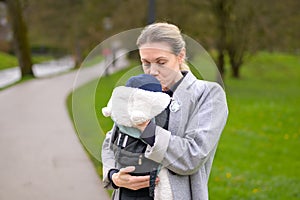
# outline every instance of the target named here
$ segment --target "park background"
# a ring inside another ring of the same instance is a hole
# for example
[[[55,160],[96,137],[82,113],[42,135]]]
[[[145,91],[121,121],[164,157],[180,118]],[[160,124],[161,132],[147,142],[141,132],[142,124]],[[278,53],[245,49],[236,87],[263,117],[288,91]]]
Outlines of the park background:
[[[230,112],[227,124],[220,140],[209,183],[210,199],[300,199],[300,157],[299,153],[300,137],[299,117],[300,111],[298,103],[300,99],[300,49],[299,36],[300,4],[298,0],[275,1],[217,0],[156,0],[130,0],[126,1],[114,0],[76,0],[70,1],[0,0],[0,69],[5,70],[12,67],[20,66],[22,80],[15,84],[21,84],[25,81],[30,81],[35,78],[32,68],[33,64],[70,55],[75,59],[74,71],[80,67],[84,59],[95,46],[111,36],[130,29],[142,27],[155,21],[164,21],[173,23],[179,26],[183,33],[198,41],[213,57],[223,77]],[[129,67],[105,77],[101,81],[104,88],[98,86],[94,99],[97,106],[96,110],[105,105],[116,82],[125,72],[138,63],[136,55],[131,55]],[[83,106],[92,100],[84,94],[97,80],[77,89],[82,95]],[[106,131],[110,128],[112,122],[102,117],[101,113],[97,111],[99,122]],[[101,178],[101,163],[91,156],[95,169]],[[66,101],[72,118],[72,93]],[[88,118],[85,123],[89,126]]]

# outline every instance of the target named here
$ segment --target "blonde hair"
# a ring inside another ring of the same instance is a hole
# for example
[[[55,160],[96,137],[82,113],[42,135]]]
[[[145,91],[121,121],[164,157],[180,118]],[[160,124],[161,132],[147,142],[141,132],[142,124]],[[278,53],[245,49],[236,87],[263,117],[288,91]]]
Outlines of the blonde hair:
[[[168,44],[171,48],[172,53],[176,55],[177,56],[184,48],[185,50],[185,42],[178,27],[175,25],[167,23],[155,23],[145,27],[138,38],[136,43],[139,49],[143,44],[149,43],[160,42],[164,42]],[[185,57],[183,62],[180,66],[180,70],[189,70],[189,68],[185,61]]]

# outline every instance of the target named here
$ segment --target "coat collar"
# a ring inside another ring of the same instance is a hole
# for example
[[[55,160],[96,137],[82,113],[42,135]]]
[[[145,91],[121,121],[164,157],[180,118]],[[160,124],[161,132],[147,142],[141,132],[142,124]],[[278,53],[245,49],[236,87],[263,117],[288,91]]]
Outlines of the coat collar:
[[[197,81],[197,79],[191,72],[187,72],[180,84],[178,86],[173,95],[174,99],[177,100],[186,98],[186,96],[190,96],[190,91],[188,91],[189,87],[196,81]]]
[[[186,100],[191,96],[189,89],[188,91],[189,87],[198,79],[190,72],[187,72],[187,73],[181,82],[178,86],[173,95],[173,97],[170,104],[170,112],[171,110],[169,117],[169,132],[170,130],[172,134],[178,135],[177,133],[181,125],[182,121],[183,113],[188,111],[186,111],[182,110],[187,108],[184,104],[187,104]],[[177,111],[172,112],[172,103],[175,107],[179,106],[179,109],[174,109]]]

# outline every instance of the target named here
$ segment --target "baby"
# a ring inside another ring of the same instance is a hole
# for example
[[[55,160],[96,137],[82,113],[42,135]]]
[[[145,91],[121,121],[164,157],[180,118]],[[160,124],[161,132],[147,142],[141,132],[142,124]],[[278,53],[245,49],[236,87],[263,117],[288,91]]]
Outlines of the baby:
[[[131,77],[127,82],[125,86],[120,86],[115,88],[109,101],[107,107],[103,108],[102,111],[103,115],[107,117],[110,116],[115,123],[115,130],[113,138],[113,149],[118,169],[130,166],[135,166],[135,171],[131,175],[150,175],[150,181],[149,196],[154,196],[154,187],[155,191],[155,199],[171,199],[167,197],[161,197],[162,195],[166,196],[170,189],[166,169],[161,170],[159,175],[160,179],[159,185],[155,188],[155,182],[156,177],[162,165],[146,158],[144,154],[148,145],[153,146],[154,142],[154,136],[145,135],[145,133],[136,128],[138,125],[147,122],[155,124],[155,117],[167,108],[171,100],[170,96],[162,92],[161,84],[159,82],[155,77],[145,74],[140,75]]]

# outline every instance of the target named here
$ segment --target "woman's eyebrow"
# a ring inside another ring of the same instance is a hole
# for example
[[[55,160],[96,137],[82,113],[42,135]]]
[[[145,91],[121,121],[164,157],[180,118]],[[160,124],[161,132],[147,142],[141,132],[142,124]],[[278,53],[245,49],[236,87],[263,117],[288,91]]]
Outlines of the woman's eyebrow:
[[[168,58],[164,56],[160,56],[160,57],[155,58],[155,61],[162,59],[166,59]],[[149,62],[151,61],[146,60],[148,59],[142,58],[141,57],[141,61]]]
[[[141,58],[141,61],[149,62],[147,59]]]
[[[157,58],[154,60],[167,59],[167,57],[161,56]]]

